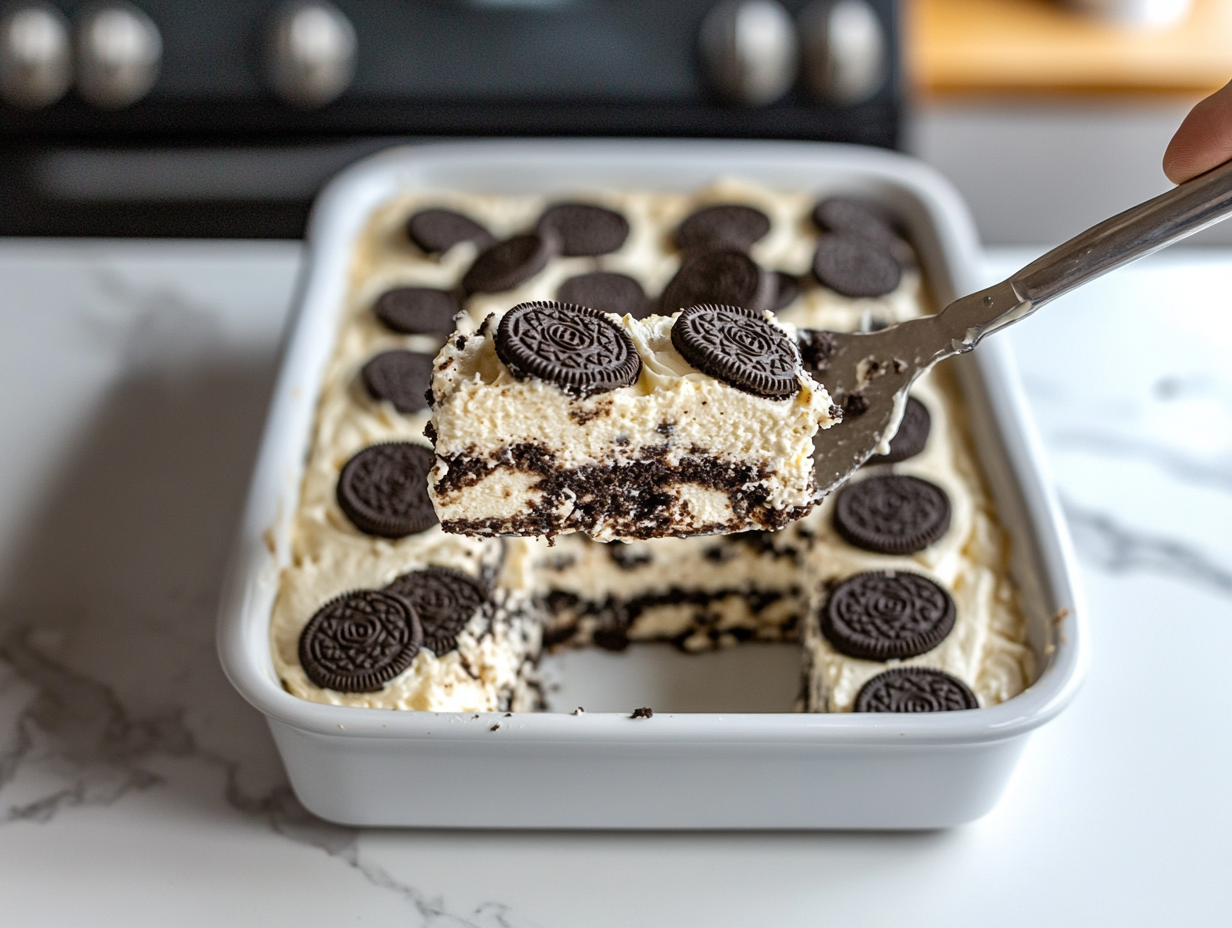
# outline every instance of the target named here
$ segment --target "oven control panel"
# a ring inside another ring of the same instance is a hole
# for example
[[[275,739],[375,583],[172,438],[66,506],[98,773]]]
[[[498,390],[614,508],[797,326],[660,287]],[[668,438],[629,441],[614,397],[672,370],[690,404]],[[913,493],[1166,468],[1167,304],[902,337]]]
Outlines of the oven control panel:
[[[336,145],[361,140],[454,136],[559,135],[803,139],[897,146],[901,100],[896,0],[191,0],[12,0],[0,8],[0,180],[21,181],[12,170],[60,178],[60,168],[29,165],[55,146],[88,153],[91,147],[150,150],[198,146]],[[13,209],[0,201],[0,235],[22,227],[5,219]],[[78,170],[72,176],[85,183],[90,172]],[[230,199],[247,200],[239,188]]]

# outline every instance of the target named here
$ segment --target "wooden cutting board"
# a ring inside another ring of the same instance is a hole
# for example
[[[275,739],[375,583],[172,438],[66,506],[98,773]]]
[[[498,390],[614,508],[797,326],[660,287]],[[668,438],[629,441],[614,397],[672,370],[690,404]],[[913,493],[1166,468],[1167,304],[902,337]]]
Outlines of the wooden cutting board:
[[[1111,24],[1065,9],[1058,0],[906,0],[903,11],[906,41],[907,72],[916,93],[926,98],[989,94],[1035,95],[1088,93],[1206,95],[1232,79],[1232,0],[1196,0],[1188,18],[1177,26],[1153,30],[1137,30]]]

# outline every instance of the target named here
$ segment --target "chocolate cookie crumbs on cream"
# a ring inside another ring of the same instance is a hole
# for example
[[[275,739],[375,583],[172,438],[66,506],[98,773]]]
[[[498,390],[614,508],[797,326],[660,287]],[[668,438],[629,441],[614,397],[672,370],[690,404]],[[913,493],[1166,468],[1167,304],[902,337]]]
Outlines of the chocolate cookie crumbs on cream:
[[[653,316],[638,320],[557,303],[531,302],[492,316],[477,333],[445,347],[438,356],[432,387],[436,462],[429,479],[432,497],[445,531],[476,535],[552,536],[581,531],[597,540],[634,539],[778,528],[806,514],[816,502],[811,457],[813,434],[833,424],[828,393],[801,367],[793,330],[737,307],[700,307],[671,317]]]
[[[888,520],[895,554],[853,545],[836,527],[837,491],[799,520],[723,536],[646,538],[602,545],[578,531],[547,540],[450,534],[433,520],[420,530],[393,536],[370,533],[350,518],[339,497],[341,471],[364,450],[400,442],[432,464],[430,409],[401,409],[389,386],[365,382],[364,367],[388,351],[435,356],[434,378],[461,379],[457,367],[472,364],[466,378],[509,386],[528,401],[479,438],[492,445],[507,425],[521,437],[504,459],[509,493],[558,499],[553,513],[587,508],[586,494],[611,499],[618,473],[574,469],[571,484],[557,475],[587,427],[609,430],[603,453],[616,449],[637,464],[649,487],[688,475],[724,486],[704,498],[737,499],[755,469],[702,467],[688,420],[659,408],[612,426],[640,398],[665,390],[665,400],[694,388],[739,405],[733,421],[755,423],[801,400],[775,400],[744,391],[687,360],[672,343],[671,314],[704,303],[778,312],[764,321],[799,346],[803,369],[824,385],[832,331],[854,331],[931,312],[917,263],[890,223],[863,205],[821,208],[813,191],[778,191],[727,181],[693,193],[573,191],[568,199],[411,191],[380,207],[355,242],[350,287],[340,307],[337,340],[320,382],[313,436],[270,625],[274,670],[289,693],[307,700],[346,706],[464,713],[542,709],[538,667],[545,650],[601,647],[632,661],[644,642],[669,642],[686,653],[780,641],[801,647],[801,711],[929,711],[1000,703],[1025,689],[1036,672],[1008,567],[1008,545],[974,453],[960,393],[945,363],[917,383],[889,457],[874,459],[850,480],[853,488],[875,476],[914,477],[942,490],[949,504],[949,525],[931,543],[904,545],[906,521]],[[495,349],[500,320],[515,305],[555,300],[587,307],[633,342],[642,371],[627,385],[590,392],[510,370]],[[394,644],[360,622],[336,638],[346,661],[396,670],[378,689],[356,690],[340,680],[311,676],[299,650],[307,626],[336,599],[371,593],[395,598],[415,611],[423,636],[408,665],[382,664]],[[859,627],[914,641],[908,656],[844,654],[822,630],[825,611],[838,589],[869,572],[926,579],[953,602],[952,627],[929,612],[902,625],[888,599]],[[847,236],[896,260],[897,285],[879,296],[847,296],[812,272],[821,235]],[[674,277],[702,256],[735,252],[716,263],[725,273],[698,286],[738,289],[738,300],[706,295],[653,317]],[[358,494],[374,509],[408,513],[406,499],[427,501],[428,479],[405,481],[396,468]],[[565,246],[579,216],[552,212],[561,205],[598,207],[624,219],[604,221],[625,237]],[[505,260],[485,269],[478,257],[492,245],[542,230],[544,261]],[[419,224],[419,248],[407,243],[408,218],[432,211],[460,216],[461,236],[439,217]],[[484,463],[448,474],[458,486],[498,476]],[[658,504],[653,493],[621,503],[632,523]],[[474,268],[492,289],[463,290],[462,281]],[[915,432],[916,403],[929,423],[922,441]],[[529,423],[546,411],[553,417],[529,439]]]

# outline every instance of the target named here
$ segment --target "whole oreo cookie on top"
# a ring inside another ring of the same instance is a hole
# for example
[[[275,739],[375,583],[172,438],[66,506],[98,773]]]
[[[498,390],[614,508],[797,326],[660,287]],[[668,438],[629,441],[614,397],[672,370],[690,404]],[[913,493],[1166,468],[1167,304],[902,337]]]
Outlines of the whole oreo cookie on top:
[[[813,210],[812,217],[815,224],[821,231],[852,235],[865,239],[890,252],[899,240],[889,222],[873,208],[857,201],[841,197],[834,197],[820,201]]]
[[[439,521],[428,496],[427,475],[434,462],[433,450],[423,446],[402,442],[390,442],[370,446],[355,454],[342,469],[336,488],[336,499],[343,512],[360,531],[378,537],[399,538],[426,530]]]
[[[421,287],[398,287],[385,292],[376,302],[374,311],[378,319],[393,331],[403,334],[451,334],[455,328],[454,317],[459,310],[455,296],[448,291]]]
[[[474,242],[480,250],[487,247],[496,240],[487,229],[466,215],[445,208],[431,208],[415,212],[407,222],[407,234],[420,249],[429,254],[444,253],[457,244],[467,241]]]
[[[672,343],[685,360],[701,371],[745,392],[772,399],[787,399],[799,392],[799,354],[791,339],[762,315],[736,306],[707,305],[686,308],[676,319],[671,330]]]
[[[839,491],[834,510],[834,527],[841,537],[853,546],[883,554],[906,555],[922,550],[942,537],[950,527],[951,509],[949,498],[943,489],[928,481],[912,476],[890,474],[874,476],[850,483]]]
[[[966,684],[951,675],[939,670],[914,666],[889,669],[868,680],[857,694],[853,707],[854,712],[926,712],[970,710],[979,708],[978,699]]]
[[[319,687],[344,692],[375,692],[408,668],[422,646],[423,631],[415,609],[406,599],[388,592],[372,590],[362,590],[341,595],[328,602],[317,611],[301,633],[298,650],[300,663],[309,679]]]
[[[894,464],[916,456],[924,450],[931,430],[931,416],[926,406],[916,398],[908,396],[903,416],[898,429],[891,441],[889,452],[883,455],[877,453],[868,459],[868,464]]]
[[[717,249],[733,249],[746,251],[769,232],[771,225],[769,218],[760,210],[750,206],[737,204],[719,204],[701,208],[685,219],[675,231],[673,239],[677,247],[683,251],[693,251]]]
[[[559,253],[564,256],[597,256],[611,253],[620,249],[627,239],[630,229],[629,224],[625,217],[616,211],[595,205],[580,203],[562,203],[550,207],[543,213],[537,224],[537,229],[554,235],[559,244]]]
[[[428,407],[425,395],[430,386],[433,366],[433,356],[425,354],[396,349],[379,353],[367,362],[361,370],[361,379],[369,395],[376,401],[388,401],[401,413],[412,414]]]
[[[935,582],[917,574],[900,571],[871,571],[854,575],[844,580],[833,589],[822,611],[820,625],[822,633],[835,649],[850,657],[881,661],[911,657],[930,651],[943,641],[953,628],[956,620],[956,607],[950,594]]]
[[[456,649],[458,635],[476,613],[488,602],[489,596],[486,587],[476,579],[456,569],[434,566],[400,576],[386,587],[386,591],[402,597],[414,607],[423,629],[423,645],[439,657]]]
[[[633,384],[641,372],[641,359],[631,338],[596,309],[555,302],[538,301],[520,304],[507,312],[499,321],[495,341],[497,355],[518,378],[534,377],[553,383],[570,394],[587,396]]]
[[[727,249],[711,251],[685,261],[665,289],[660,300],[660,311],[666,315],[702,303],[737,306],[757,312],[769,309],[773,302],[777,281],[747,255],[740,251]]]
[[[461,283],[463,289],[468,293],[496,293],[512,289],[541,271],[558,249],[558,240],[550,233],[545,231],[519,235],[496,243],[479,255],[463,277]]]
[[[653,312],[653,307],[638,281],[626,275],[613,272],[596,271],[566,279],[557,291],[557,298],[560,302],[588,307],[619,315],[630,315],[636,319],[644,318]]]
[[[902,276],[902,268],[896,259],[887,251],[866,239],[843,233],[822,235],[819,240],[813,263],[814,274],[822,284],[845,296],[865,298],[882,296],[892,292],[897,288]]]

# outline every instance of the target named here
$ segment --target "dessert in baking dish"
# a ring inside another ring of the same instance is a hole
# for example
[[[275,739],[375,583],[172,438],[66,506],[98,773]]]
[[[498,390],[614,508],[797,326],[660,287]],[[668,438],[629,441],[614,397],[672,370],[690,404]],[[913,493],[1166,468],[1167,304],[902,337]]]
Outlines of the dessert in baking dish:
[[[854,202],[724,183],[693,194],[610,192],[564,202],[529,196],[408,193],[377,212],[358,241],[335,349],[321,382],[314,435],[271,626],[275,668],[289,692],[306,699],[345,705],[446,711],[519,711],[539,707],[537,661],[545,648],[627,648],[631,642],[661,641],[691,652],[770,641],[801,642],[801,709],[808,711],[924,711],[995,704],[1029,686],[1035,668],[1007,565],[1007,545],[969,440],[960,395],[943,368],[920,380],[889,453],[870,461],[850,482],[793,522],[775,516],[808,506],[750,506],[752,531],[701,537],[661,537],[664,525],[693,513],[691,489],[667,487],[658,506],[585,514],[586,498],[558,474],[591,458],[569,458],[585,430],[584,412],[628,390],[628,410],[655,406],[655,393],[601,372],[605,391],[526,374],[536,359],[499,343],[502,321],[517,314],[567,311],[630,339],[643,366],[678,357],[657,388],[694,375],[719,395],[727,384],[687,360],[672,339],[672,324],[699,306],[732,307],[798,343],[800,391],[821,397],[810,374],[810,331],[884,326],[929,310],[910,248],[880,216]],[[628,431],[641,449],[679,455],[690,426],[680,413]],[[495,447],[512,437],[553,450],[555,469],[506,467]],[[620,446],[614,427],[591,452],[596,462]],[[730,527],[738,508],[728,488],[716,522]],[[557,536],[553,540],[499,537],[506,530]],[[486,534],[447,533],[438,521],[432,493],[448,526]],[[766,399],[731,387],[733,403]],[[445,409],[456,401],[462,414],[446,429]],[[470,437],[457,425],[468,419],[482,428]],[[473,444],[475,464],[459,458]]]

